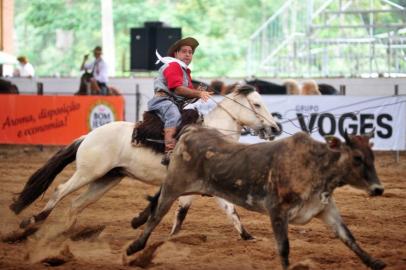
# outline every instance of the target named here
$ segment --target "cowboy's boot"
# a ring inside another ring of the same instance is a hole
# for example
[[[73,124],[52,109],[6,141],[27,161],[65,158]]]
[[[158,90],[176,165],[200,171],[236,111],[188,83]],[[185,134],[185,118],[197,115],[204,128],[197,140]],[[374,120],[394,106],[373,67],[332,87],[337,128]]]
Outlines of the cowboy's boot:
[[[176,141],[174,138],[174,136],[176,132],[176,128],[164,128],[164,133],[165,149],[165,153],[161,161],[161,164],[167,166],[169,165],[170,160],[170,156],[175,146],[176,142]]]

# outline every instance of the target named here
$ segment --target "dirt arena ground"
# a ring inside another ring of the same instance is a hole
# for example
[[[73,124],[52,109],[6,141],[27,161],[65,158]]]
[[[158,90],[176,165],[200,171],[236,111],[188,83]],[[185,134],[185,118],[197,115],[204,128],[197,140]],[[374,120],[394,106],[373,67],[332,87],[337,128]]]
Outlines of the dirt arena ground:
[[[79,217],[77,228],[94,228],[103,224],[106,228],[98,234],[79,237],[55,237],[56,233],[63,226],[65,214],[74,195],[64,199],[51,215],[41,229],[27,240],[14,243],[0,242],[0,269],[45,269],[44,258],[62,258],[65,263],[54,268],[59,269],[134,269],[135,266],[123,265],[123,252],[127,246],[141,232],[131,229],[130,222],[133,216],[146,206],[145,195],[154,193],[158,188],[125,179],[99,201],[86,209]],[[268,217],[238,208],[242,221],[246,227],[257,239],[250,241],[242,241],[229,221],[213,199],[206,197],[201,197],[194,203],[185,222],[182,232],[177,236],[168,239],[173,217],[175,205],[153,234],[149,242],[149,246],[164,241],[156,250],[155,256],[149,264],[144,263],[150,269],[281,269]],[[378,153],[376,160],[377,170],[385,189],[385,194],[378,198],[370,198],[365,193],[346,187],[336,190],[335,197],[339,208],[346,223],[362,247],[373,256],[382,260],[388,265],[387,269],[406,269],[406,153],[400,155],[400,163],[396,163],[394,153]],[[2,238],[9,236],[11,232],[17,228],[21,219],[41,209],[48,200],[52,190],[60,183],[66,180],[74,172],[74,165],[69,165],[57,178],[44,197],[27,209],[19,217],[12,214],[8,208],[14,194],[20,191],[30,175],[46,161],[59,148],[47,147],[42,150],[38,147],[8,146],[2,145],[0,150],[0,233]],[[291,248],[290,260],[292,264],[302,263],[305,267],[300,269],[366,269],[358,258],[320,222],[315,220],[305,226],[290,226],[289,233]]]

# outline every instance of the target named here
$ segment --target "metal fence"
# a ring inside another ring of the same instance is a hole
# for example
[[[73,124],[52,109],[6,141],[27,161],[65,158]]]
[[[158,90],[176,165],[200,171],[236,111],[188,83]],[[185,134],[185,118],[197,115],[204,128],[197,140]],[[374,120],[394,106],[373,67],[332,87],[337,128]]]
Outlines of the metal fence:
[[[378,74],[382,76],[406,74],[406,8],[386,0],[377,1],[371,0],[329,0],[325,1],[315,0],[302,1],[298,0],[289,0],[251,36],[249,48],[247,55],[247,75],[282,77],[316,77],[339,76],[354,77],[358,76]]]

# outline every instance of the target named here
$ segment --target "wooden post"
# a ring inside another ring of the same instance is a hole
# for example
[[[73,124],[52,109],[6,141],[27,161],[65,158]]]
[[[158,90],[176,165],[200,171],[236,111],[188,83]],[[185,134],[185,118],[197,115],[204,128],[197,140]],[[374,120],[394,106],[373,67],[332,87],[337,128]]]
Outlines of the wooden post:
[[[346,86],[344,85],[340,85],[339,87],[340,95],[346,95]]]
[[[88,81],[85,82],[86,88],[86,93],[87,95],[91,95],[92,94],[91,91],[91,83]]]
[[[43,83],[41,82],[37,82],[37,95],[43,95]]]
[[[394,94],[395,96],[399,95],[399,86],[397,83],[394,87]],[[396,150],[396,163],[399,163],[400,161],[400,151],[398,150]]]
[[[43,95],[43,91],[44,92],[43,90],[44,86],[43,88],[43,83],[41,82],[37,82],[37,95]],[[44,146],[42,145],[38,145],[38,148],[40,152],[43,152]]]
[[[136,84],[136,88],[135,99],[136,107],[135,118],[137,123],[139,120],[140,104],[141,102],[140,97],[141,97],[139,89],[139,84]]]

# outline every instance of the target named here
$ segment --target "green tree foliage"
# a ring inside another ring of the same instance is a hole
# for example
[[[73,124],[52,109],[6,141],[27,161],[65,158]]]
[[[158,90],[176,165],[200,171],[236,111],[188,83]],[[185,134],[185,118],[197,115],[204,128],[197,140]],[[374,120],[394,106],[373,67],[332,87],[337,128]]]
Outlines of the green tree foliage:
[[[78,68],[82,57],[84,53],[88,53],[91,47],[95,44],[100,44],[101,37],[100,34],[100,9],[98,1],[83,1],[79,2],[55,0],[17,0],[15,3],[15,29],[17,38],[16,43],[19,54],[27,55],[34,65],[39,76],[70,75],[78,74]],[[58,30],[67,31],[71,31],[73,35],[73,42],[71,48],[65,49],[56,47],[56,33]]]
[[[282,0],[126,0],[113,0],[113,7],[117,76],[130,76],[129,68],[130,50],[130,29],[136,27],[143,27],[145,21],[161,21],[172,27],[181,27],[183,36],[192,36],[198,39],[200,44],[195,56],[192,68],[195,76],[245,76],[246,54],[250,36],[286,1]],[[36,68],[38,76],[75,76],[79,75],[79,68],[83,55],[90,52],[95,45],[101,45],[101,11],[100,0],[15,0],[15,26],[17,53],[21,55],[27,55]],[[72,46],[57,46],[57,34],[62,32],[72,38]],[[335,36],[338,32],[343,30],[334,28],[326,30],[318,30],[318,36],[327,38]],[[398,16],[388,17],[381,21],[389,23],[397,22],[401,23],[406,20],[401,12]],[[352,35],[364,36],[368,29],[350,29]],[[358,1],[353,5],[363,8],[370,6],[371,1]],[[350,20],[361,20],[360,16],[346,16],[348,24],[358,23]],[[298,8],[305,13],[307,3],[303,0],[304,7]],[[368,16],[363,16],[364,23],[368,24],[369,20]],[[405,5],[405,0],[396,0],[398,4]],[[324,20],[322,15],[315,23],[320,23]],[[380,0],[373,0],[375,4],[379,6]],[[339,5],[338,1],[331,5]]]
[[[130,29],[134,27],[142,27],[145,21],[162,21],[172,27],[181,27],[183,36],[192,36],[197,38],[201,45],[198,50],[193,65],[194,74],[200,76],[223,76],[244,75],[246,48],[250,36],[278,7],[282,1],[248,0],[188,0],[168,0],[164,1],[152,0],[114,0],[113,5],[113,12],[116,49],[117,75],[129,75],[130,41]],[[94,46],[101,44],[100,0],[79,1],[75,0],[15,0],[15,25],[17,54],[26,55],[35,66],[39,76],[77,76],[82,58],[85,53],[89,53]],[[72,46],[68,48],[60,48],[56,47],[57,39],[57,31],[71,32],[73,36]]]
[[[192,0],[188,1],[180,1],[176,6],[177,13],[173,17],[174,24],[181,25],[184,33],[195,36],[200,42],[201,46],[196,54],[197,62],[194,66],[194,72],[206,76],[242,76],[245,71],[245,61],[246,51],[250,35],[280,6],[280,1],[274,1],[270,3],[272,1],[250,0],[235,0],[231,1],[207,0]]]

